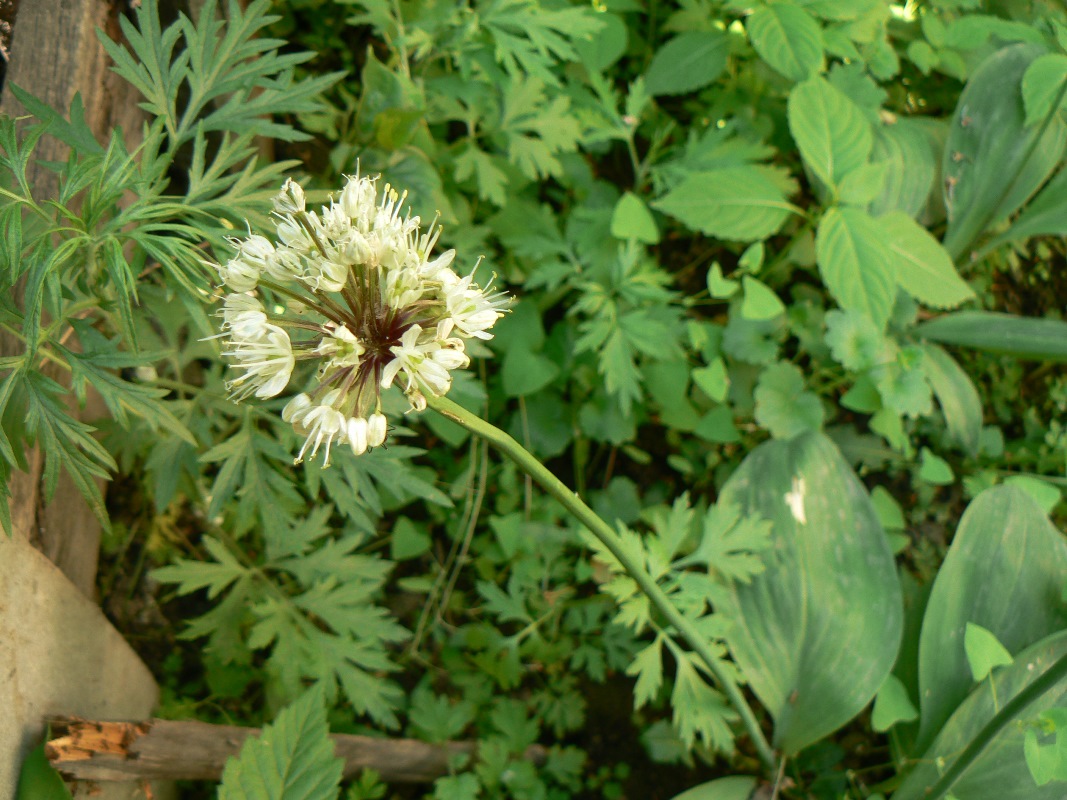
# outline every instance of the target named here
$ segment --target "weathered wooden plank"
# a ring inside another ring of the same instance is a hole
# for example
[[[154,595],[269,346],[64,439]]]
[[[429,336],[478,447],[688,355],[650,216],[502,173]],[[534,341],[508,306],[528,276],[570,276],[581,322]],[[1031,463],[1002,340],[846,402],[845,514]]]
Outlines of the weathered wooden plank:
[[[46,752],[53,766],[66,777],[81,780],[108,781],[138,779],[184,779],[219,780],[228,757],[236,755],[247,738],[259,733],[259,729],[209,724],[196,721],[149,720],[136,722],[107,722],[61,718],[50,720],[54,736],[46,745]],[[429,782],[448,773],[450,762],[458,756],[475,756],[478,744],[470,741],[433,744],[411,739],[391,739],[334,733],[331,737],[336,755],[344,760],[344,777],[356,777],[363,769],[374,769],[386,782],[407,783]],[[542,765],[548,754],[543,746],[531,745],[524,758]]]

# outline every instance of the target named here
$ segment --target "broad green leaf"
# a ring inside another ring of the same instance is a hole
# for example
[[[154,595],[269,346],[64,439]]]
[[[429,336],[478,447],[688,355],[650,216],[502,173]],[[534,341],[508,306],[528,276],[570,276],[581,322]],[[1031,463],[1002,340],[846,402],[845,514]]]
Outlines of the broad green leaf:
[[[611,235],[622,240],[634,239],[645,244],[655,244],[659,242],[660,236],[655,220],[643,200],[630,191],[624,193],[616,205],[611,220]]]
[[[915,767],[893,795],[891,800],[923,800],[929,796],[928,790],[965,750],[967,746],[1000,709],[1038,679],[1056,662],[1067,654],[1067,631],[1060,631],[1040,640],[1016,655],[1014,663],[993,673],[991,680],[979,683],[946,720],[930,746],[923,752],[916,753]],[[1062,800],[1064,793],[1063,783],[1054,783],[1038,787],[1029,771],[1025,756],[1025,723],[1047,710],[1067,705],[1067,682],[1062,680],[1021,708],[986,746],[950,789],[952,795],[963,800]]]
[[[601,73],[616,62],[625,53],[628,40],[628,28],[620,15],[612,13],[601,13],[596,16],[602,27],[596,34],[588,38],[574,41],[574,48],[580,57],[582,62],[591,73]]]
[[[1014,475],[1004,480],[1005,484],[1019,487],[1028,493],[1046,515],[1050,515],[1062,498],[1060,489],[1046,481],[1039,478],[1026,475]]]
[[[841,203],[847,205],[866,206],[882,193],[885,185],[889,165],[885,162],[876,162],[859,166],[845,175],[840,184],[839,199]]]
[[[71,800],[71,794],[59,773],[51,765],[45,752],[44,743],[31,750],[22,762],[14,800]]]
[[[930,134],[923,124],[931,121],[905,118],[898,118],[891,124],[875,126],[871,161],[887,165],[885,182],[880,194],[873,199],[868,210],[875,218],[889,211],[901,211],[914,219],[926,205],[935,181],[936,165]]]
[[[731,651],[753,690],[775,719],[774,745],[790,756],[841,727],[861,711],[875,694],[892,668],[900,641],[903,615],[900,588],[888,542],[866,491],[832,442],[820,433],[805,433],[787,442],[772,441],[755,448],[724,486],[719,501],[737,504],[744,515],[755,514],[773,522],[772,548],[763,553],[765,569],[748,584],[731,584],[730,617],[737,622],[727,638]]]
[[[678,35],[656,52],[645,76],[645,87],[652,96],[682,94],[694,91],[710,84],[725,70],[729,48],[729,37],[723,31],[714,30],[692,31]]]
[[[1014,44],[992,53],[972,74],[961,96],[947,137],[942,162],[942,172],[945,179],[944,196],[949,220],[943,243],[952,258],[957,261],[987,228],[1005,219],[1022,205],[1045,181],[1061,160],[1067,138],[1067,127],[1058,117],[1048,126],[1026,126],[1021,85],[1024,73],[1031,63],[1046,52],[1045,46],[1033,44]]]
[[[742,280],[744,292],[744,296],[741,308],[741,314],[744,319],[759,320],[772,319],[784,313],[786,308],[774,291],[758,279],[745,275]]]
[[[1067,361],[1067,322],[1051,319],[1027,318],[1008,314],[980,311],[964,311],[945,315],[916,326],[916,332],[923,338],[944,344],[961,346],[1033,360]]]
[[[764,239],[778,231],[789,215],[798,211],[787,199],[781,184],[772,168],[757,166],[741,166],[693,173],[652,205],[664,213],[674,216],[690,228],[723,239],[749,241]]]
[[[924,355],[922,366],[944,415],[949,434],[964,451],[973,456],[977,455],[983,419],[982,404],[976,388],[970,378],[953,358],[939,346],[929,343],[923,343],[922,348]]]
[[[787,362],[781,362],[767,367],[762,373],[754,393],[756,421],[777,439],[791,439],[801,433],[820,430],[824,419],[824,411],[817,395],[805,389],[803,374],[799,368]]]
[[[322,691],[312,688],[301,698],[280,712],[273,723],[264,727],[260,734],[245,741],[238,756],[227,760],[219,790],[219,800],[335,800],[339,792],[343,761],[334,755],[334,745],[329,736]]]
[[[551,383],[559,373],[559,367],[550,359],[543,355],[522,347],[512,347],[505,355],[502,373],[504,392],[510,397],[524,396],[536,393]]]
[[[757,782],[756,778],[748,776],[731,776],[713,780],[693,787],[673,797],[672,800],[749,800],[755,790]]]
[[[1062,92],[1067,85],[1067,55],[1059,53],[1050,53],[1037,57],[1027,68],[1022,79],[1022,96],[1026,115],[1024,124],[1028,126],[1039,123],[1053,111],[1053,103],[1059,98],[1060,107],[1063,102]]]
[[[776,3],[759,7],[747,18],[745,27],[752,45],[763,60],[781,74],[794,81],[802,81],[814,73],[821,71],[823,64],[823,50],[820,26],[812,15],[798,6],[785,3]]]
[[[933,586],[920,634],[919,671],[921,718],[917,747],[924,749],[974,685],[964,649],[965,626],[972,622],[990,631],[1012,654],[1067,626],[1067,610],[1058,602],[1067,568],[1067,543],[1024,490],[1010,486],[997,486],[983,492],[968,506]]]
[[[816,236],[816,258],[823,280],[831,294],[844,309],[854,310],[867,315],[880,330],[884,329],[889,317],[895,297],[896,283],[888,251],[888,243],[879,224],[863,211],[853,208],[831,208],[820,221]]]
[[[1007,231],[988,242],[987,248],[997,247],[1008,242],[1038,236],[1048,235],[1061,236],[1067,235],[1067,169],[1061,169],[1042,189],[1033,201],[1029,203]]]
[[[918,718],[918,711],[913,704],[903,683],[894,675],[890,674],[879,690],[873,706],[871,722],[873,729],[878,732],[884,732],[899,722],[909,722]]]
[[[964,636],[964,648],[969,668],[975,681],[982,681],[997,667],[1009,665],[1013,662],[1012,656],[1000,642],[995,635],[981,626],[968,622],[965,627]]]
[[[903,212],[897,211],[882,216],[877,221],[889,246],[890,265],[900,286],[914,298],[925,305],[941,309],[954,307],[975,297],[973,290],[959,275],[947,251],[928,231]]]
[[[853,170],[867,163],[873,144],[871,125],[851,100],[820,76],[795,85],[789,96],[787,112],[789,128],[805,163],[824,184],[833,187],[838,186],[842,178]]]
[[[390,557],[396,561],[400,561],[418,557],[430,549],[432,541],[429,535],[413,522],[406,517],[399,517],[390,534]]]

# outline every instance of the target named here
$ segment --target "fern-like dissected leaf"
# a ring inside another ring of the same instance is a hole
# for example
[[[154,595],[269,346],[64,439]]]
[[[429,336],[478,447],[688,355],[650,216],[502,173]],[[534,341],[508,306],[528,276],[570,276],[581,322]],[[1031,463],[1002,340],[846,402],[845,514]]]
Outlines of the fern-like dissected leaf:
[[[313,689],[281,712],[272,724],[265,726],[259,736],[246,740],[238,757],[230,759],[225,767],[219,792],[219,800],[333,800],[338,797],[344,761],[334,756],[334,744],[330,740],[321,690]]]

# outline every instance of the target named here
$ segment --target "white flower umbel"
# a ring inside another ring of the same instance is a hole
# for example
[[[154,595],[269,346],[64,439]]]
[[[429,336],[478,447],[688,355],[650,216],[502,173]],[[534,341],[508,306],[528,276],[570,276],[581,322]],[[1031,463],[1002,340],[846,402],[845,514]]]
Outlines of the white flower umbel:
[[[350,177],[337,198],[316,212],[308,210],[303,188],[289,179],[273,201],[276,224],[274,240],[254,234],[232,241],[237,253],[223,265],[213,265],[230,291],[221,314],[226,355],[241,374],[228,383],[234,399],[275,397],[288,385],[297,362],[315,363],[314,385],[290,400],[281,414],[305,440],[296,460],[315,457],[320,450],[327,465],[333,445],[348,444],[357,455],[385,443],[389,426],[381,410],[381,391],[397,384],[415,410],[426,408],[426,395],[444,395],[452,384],[452,371],[469,365],[465,342],[471,338],[490,339],[489,331],[510,303],[504,292],[485,293],[469,275],[462,278],[453,271],[454,249],[433,257],[432,251],[441,233],[435,221],[422,233],[419,218],[403,212],[406,195],[385,185],[380,192],[375,179]]]

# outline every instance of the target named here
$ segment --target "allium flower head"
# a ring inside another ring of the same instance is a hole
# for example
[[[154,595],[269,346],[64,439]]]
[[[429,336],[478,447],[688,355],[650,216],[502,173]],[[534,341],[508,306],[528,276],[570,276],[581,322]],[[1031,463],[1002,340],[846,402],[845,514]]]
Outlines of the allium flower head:
[[[334,444],[348,444],[357,455],[385,443],[388,427],[381,409],[381,390],[398,385],[414,410],[426,408],[425,394],[443,395],[451,388],[451,371],[468,366],[467,339],[491,339],[490,329],[510,302],[503,292],[486,293],[469,275],[461,277],[451,267],[456,251],[431,255],[441,231],[434,222],[424,234],[418,217],[403,212],[405,196],[386,185],[379,194],[376,179],[350,177],[338,197],[317,212],[307,210],[303,188],[290,178],[274,200],[275,240],[254,234],[231,240],[237,255],[215,269],[230,291],[220,312],[226,355],[240,374],[228,383],[234,399],[275,397],[287,387],[297,362],[313,362],[316,366],[314,387],[291,398],[281,416],[306,438],[296,460],[322,452],[327,465]]]

